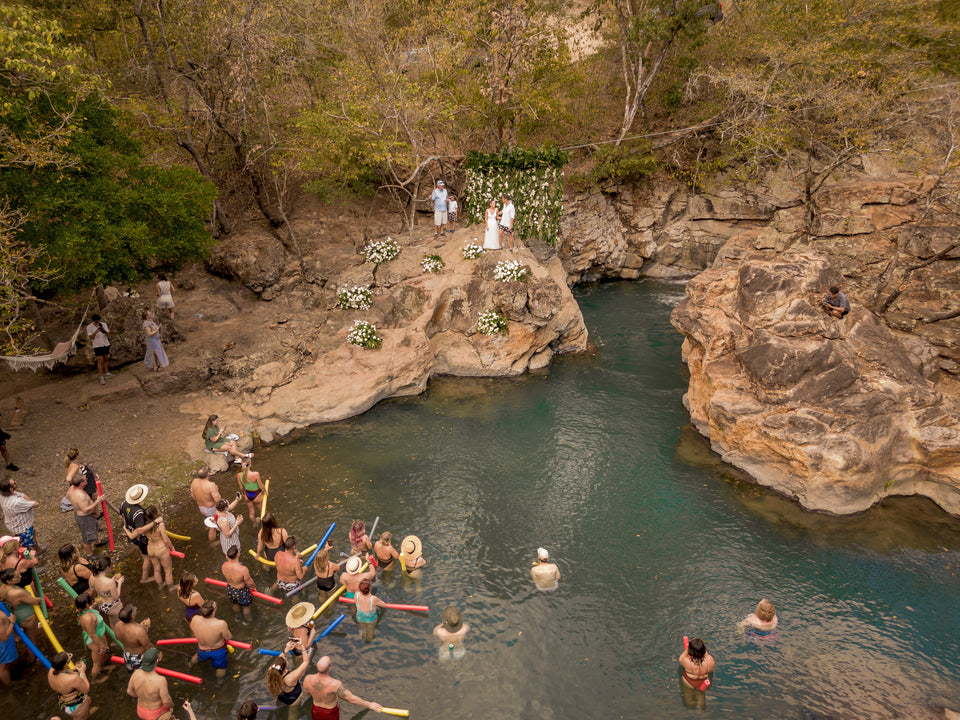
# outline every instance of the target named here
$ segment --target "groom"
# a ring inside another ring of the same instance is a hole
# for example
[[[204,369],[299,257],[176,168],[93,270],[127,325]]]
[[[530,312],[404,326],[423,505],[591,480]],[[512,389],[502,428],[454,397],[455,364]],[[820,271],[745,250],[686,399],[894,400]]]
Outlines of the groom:
[[[499,244],[502,249],[504,246],[504,235],[508,240],[510,249],[514,248],[513,237],[513,226],[516,213],[515,208],[509,195],[505,194],[502,196],[503,206],[500,214],[499,225]]]

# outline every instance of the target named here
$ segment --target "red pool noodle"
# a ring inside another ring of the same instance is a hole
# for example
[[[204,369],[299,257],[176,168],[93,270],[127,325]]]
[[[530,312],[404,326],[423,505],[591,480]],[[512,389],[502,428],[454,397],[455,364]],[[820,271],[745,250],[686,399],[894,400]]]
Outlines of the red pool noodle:
[[[155,669],[158,674],[193,683],[200,685],[203,680],[199,677],[176,671],[170,670],[164,668],[156,667]],[[115,663],[123,665],[125,660],[118,656],[111,656],[110,660]]]
[[[170,553],[173,557],[176,557],[180,559],[184,559],[185,557],[184,553],[181,552],[176,550],[171,550]]]
[[[114,534],[113,535],[112,524],[109,515],[105,499],[101,503],[102,509],[108,536],[109,549],[112,553],[115,549]],[[102,495],[103,491],[102,485],[99,479],[95,480],[98,493]]]
[[[47,608],[52,610],[54,606],[52,602],[44,592],[43,598]]]
[[[271,602],[278,605],[282,605],[283,599],[261,593],[255,590],[251,590],[251,596],[259,598]],[[221,587],[227,587],[227,582],[222,581],[207,577],[203,580],[210,584]]]
[[[383,606],[389,609],[405,610],[423,612],[429,612],[429,606],[421,605],[411,605],[387,603]],[[346,598],[341,596],[338,601],[346,603],[354,604],[355,600],[350,598]]]
[[[184,638],[178,638],[164,639],[156,641],[154,645],[161,646],[196,643],[197,639],[190,637],[186,637]],[[236,648],[250,650],[253,646],[249,643],[231,640],[227,642],[227,644]]]

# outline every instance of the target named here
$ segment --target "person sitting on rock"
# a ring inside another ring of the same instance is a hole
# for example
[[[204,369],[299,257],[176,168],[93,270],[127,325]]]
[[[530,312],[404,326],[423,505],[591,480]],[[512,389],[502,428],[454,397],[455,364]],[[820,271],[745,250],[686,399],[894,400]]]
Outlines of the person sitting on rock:
[[[235,458],[235,463],[240,463],[243,458],[253,458],[253,453],[243,453],[232,436],[228,435],[225,430],[219,426],[217,415],[210,415],[205,424],[202,434],[205,444],[207,450],[211,452],[219,452],[231,455]]]
[[[842,318],[850,312],[850,304],[845,294],[836,286],[832,286],[822,300],[822,307],[825,313],[837,318]]]

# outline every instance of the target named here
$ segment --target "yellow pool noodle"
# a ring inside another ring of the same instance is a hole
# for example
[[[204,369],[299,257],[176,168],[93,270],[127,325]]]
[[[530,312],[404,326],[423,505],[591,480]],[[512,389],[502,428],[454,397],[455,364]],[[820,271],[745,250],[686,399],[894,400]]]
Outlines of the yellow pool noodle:
[[[186,536],[173,533],[167,530],[167,534],[169,538],[185,541],[189,541],[192,539],[190,536]]]
[[[248,549],[248,553],[257,560],[261,563],[268,566],[275,567],[276,563],[265,558],[258,556],[252,549]],[[318,545],[314,544],[307,549],[298,552],[299,555],[310,554]]]
[[[39,605],[34,605],[33,609],[40,625],[54,649],[59,653],[65,650],[54,634],[46,619],[43,615]],[[31,588],[26,589],[32,597],[36,598],[35,594]],[[70,660],[69,665],[70,669],[74,669],[74,664]]]
[[[402,709],[388,708],[384,707],[380,712],[401,717],[409,717],[409,710]]]
[[[267,505],[268,495],[270,483],[270,479],[268,478],[265,483],[264,487],[263,500],[261,504],[260,518],[261,522],[265,514],[266,509]]]
[[[401,567],[403,572],[406,574],[407,570],[405,562],[405,554],[400,552],[399,556]]]

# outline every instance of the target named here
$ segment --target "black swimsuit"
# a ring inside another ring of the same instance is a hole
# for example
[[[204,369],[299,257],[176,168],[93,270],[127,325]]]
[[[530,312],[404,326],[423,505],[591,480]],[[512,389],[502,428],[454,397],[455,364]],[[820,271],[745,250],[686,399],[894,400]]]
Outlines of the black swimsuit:
[[[285,690],[277,696],[277,701],[285,705],[292,705],[300,697],[302,690],[302,685],[298,682],[296,686],[292,690],[288,691]]]
[[[336,585],[335,578],[332,574],[331,576],[324,578],[317,577],[316,582],[317,588],[320,590],[327,591],[332,590]]]

